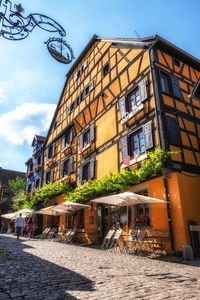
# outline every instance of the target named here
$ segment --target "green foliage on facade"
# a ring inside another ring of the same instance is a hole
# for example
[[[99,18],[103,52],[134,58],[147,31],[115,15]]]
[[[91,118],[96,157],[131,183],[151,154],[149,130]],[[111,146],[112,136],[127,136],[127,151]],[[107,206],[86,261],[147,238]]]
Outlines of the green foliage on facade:
[[[14,200],[14,204],[13,206],[20,209],[27,208],[38,208],[36,207],[40,204],[44,204],[45,203],[54,197],[60,195],[69,193],[73,188],[72,186],[68,184],[58,183],[54,182],[54,183],[49,182],[51,183],[44,185],[40,190],[37,189],[33,192],[29,194],[24,196],[23,198]]]
[[[141,163],[141,167],[138,169],[131,168],[115,174],[110,173],[109,175],[97,180],[90,181],[84,185],[79,188],[73,189],[72,185],[60,183],[49,183],[44,186],[39,190],[35,190],[34,193],[24,196],[24,198],[15,200],[14,207],[19,209],[26,208],[36,208],[39,204],[43,204],[45,203],[54,197],[63,194],[67,194],[66,200],[74,202],[86,202],[95,198],[108,195],[113,192],[123,192],[127,190],[132,186],[141,182],[152,175],[160,173],[162,169],[163,163],[167,160],[173,155],[178,154],[175,152],[166,151],[159,148],[156,148],[154,152],[148,152],[148,158],[143,160]]]
[[[66,200],[74,202],[86,202],[93,199],[98,197],[105,196],[113,192],[123,192],[127,190],[132,186],[139,183],[143,180],[154,174],[158,174],[161,170],[164,162],[170,158],[172,154],[173,155],[178,154],[175,152],[166,151],[159,148],[156,148],[154,152],[148,152],[148,158],[143,160],[139,169],[130,168],[129,170],[124,170],[123,172],[119,172],[115,174],[110,173],[109,175],[101,179],[92,181],[89,182],[79,188],[77,188],[66,197]]]

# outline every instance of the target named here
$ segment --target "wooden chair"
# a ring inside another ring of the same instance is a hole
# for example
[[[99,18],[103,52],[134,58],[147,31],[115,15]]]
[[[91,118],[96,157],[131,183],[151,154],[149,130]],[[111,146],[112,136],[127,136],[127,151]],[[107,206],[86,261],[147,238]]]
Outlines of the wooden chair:
[[[70,231],[70,232],[67,236],[66,241],[65,239],[65,243],[70,244],[72,243],[74,238],[77,231],[77,229],[75,228],[71,230]]]
[[[54,237],[57,230],[57,228],[53,227],[55,228],[51,228],[51,229],[48,233],[46,238],[50,240],[51,239]]]
[[[116,252],[119,247],[120,249],[121,253],[123,249],[120,247],[119,242],[121,235],[123,230],[121,229],[118,230],[116,230],[112,239],[110,245],[109,249],[114,252]]]
[[[105,249],[103,250],[107,249],[113,236],[115,232],[115,230],[109,230],[105,237],[101,246],[101,249]]]
[[[59,242],[62,238],[63,234],[64,235],[66,231],[66,229],[62,229],[60,230],[55,234],[55,238],[54,241]]]

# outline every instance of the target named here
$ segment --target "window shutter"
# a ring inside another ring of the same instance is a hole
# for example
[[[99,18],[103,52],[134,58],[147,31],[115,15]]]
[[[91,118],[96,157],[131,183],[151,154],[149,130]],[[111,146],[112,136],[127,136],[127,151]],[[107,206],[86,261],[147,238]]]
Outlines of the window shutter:
[[[50,178],[50,182],[53,182],[53,169],[51,169]]]
[[[69,174],[72,173],[73,169],[73,157],[72,155],[69,159]]]
[[[95,177],[95,163],[94,158],[95,157],[91,158],[89,168],[89,175],[90,179],[94,179]]]
[[[74,83],[77,79],[77,71],[74,75],[73,80],[74,78]]]
[[[178,123],[177,123],[176,119],[168,116],[165,116],[167,132],[168,134],[168,139],[170,144],[175,144],[173,145],[181,146],[181,141],[179,129]]]
[[[83,166],[80,166],[79,171],[79,183],[81,186],[83,179],[82,181],[83,175]]]
[[[55,143],[53,143],[52,147],[53,145],[52,153],[52,157],[54,157],[55,153]]]
[[[122,138],[120,142],[121,142],[121,146],[122,160],[123,161],[127,158],[128,154],[128,141],[127,136],[123,138]]]
[[[72,143],[73,129],[71,127],[70,131],[69,136],[70,134],[69,140],[70,145]]]
[[[64,167],[64,163],[61,163],[60,172],[60,178],[63,178],[64,174],[63,173]]]
[[[94,85],[94,81],[92,79],[89,84],[89,91],[91,91],[92,90]]]
[[[146,123],[143,127],[144,141],[145,149],[147,150],[153,147],[153,140],[152,133],[151,122]]]
[[[83,69],[85,70],[87,66],[87,59],[83,64]]]
[[[48,153],[48,149],[50,148],[47,148],[46,151],[46,160],[50,159],[49,158]]]
[[[140,101],[141,103],[145,100],[147,99],[147,92],[146,83],[146,79],[144,78],[143,80],[138,83],[138,85],[140,96]]]
[[[83,147],[83,134],[81,134],[79,138],[80,149],[81,148]]]
[[[126,99],[124,95],[123,97],[119,99],[119,109],[121,118],[123,118],[126,113]]]
[[[182,99],[182,96],[179,84],[178,78],[174,77],[176,76],[171,75],[171,79],[172,87],[173,94],[174,96]]]
[[[91,144],[94,140],[94,122],[90,127],[90,142]]]
[[[62,150],[65,146],[65,134],[62,138]]]

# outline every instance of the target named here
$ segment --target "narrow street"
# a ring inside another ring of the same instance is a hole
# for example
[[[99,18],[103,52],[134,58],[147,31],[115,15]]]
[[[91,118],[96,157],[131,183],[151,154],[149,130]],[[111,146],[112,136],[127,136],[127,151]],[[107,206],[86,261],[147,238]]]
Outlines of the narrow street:
[[[99,249],[63,244],[51,241],[33,240],[29,241],[23,237],[18,241],[15,237],[6,235],[0,235],[0,300],[15,299],[13,300],[24,299],[58,299],[86,299],[90,300],[107,299],[111,300],[122,299],[188,299],[200,299],[200,260],[189,265],[144,257],[103,251]]]

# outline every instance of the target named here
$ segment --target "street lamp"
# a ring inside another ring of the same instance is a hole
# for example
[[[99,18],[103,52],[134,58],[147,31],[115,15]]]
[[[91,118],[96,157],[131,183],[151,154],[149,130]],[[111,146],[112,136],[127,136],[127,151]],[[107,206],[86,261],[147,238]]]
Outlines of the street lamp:
[[[67,64],[71,63],[74,58],[72,49],[63,39],[66,35],[65,30],[56,21],[49,17],[41,14],[30,14],[26,17],[23,16],[24,10],[20,4],[14,6],[14,10],[12,10],[12,4],[10,0],[0,0],[0,36],[13,41],[25,39],[33,30],[37,26],[44,30],[50,32],[57,33],[61,36],[58,38],[53,37],[49,39],[45,44],[47,44],[47,48],[51,55],[58,61],[62,63]]]

